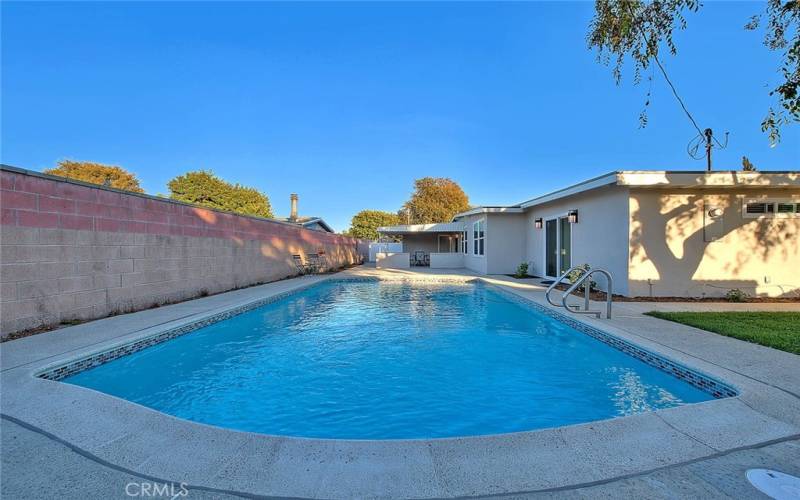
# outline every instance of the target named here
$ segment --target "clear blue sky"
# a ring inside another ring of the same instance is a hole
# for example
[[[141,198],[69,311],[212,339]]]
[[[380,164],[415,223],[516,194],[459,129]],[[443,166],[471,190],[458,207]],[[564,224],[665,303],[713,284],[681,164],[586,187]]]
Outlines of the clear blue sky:
[[[662,81],[656,78],[648,128],[637,128],[647,86],[615,85],[609,68],[597,64],[584,42],[594,3],[348,3],[60,3],[2,3],[2,162],[39,171],[67,158],[118,164],[135,172],[148,193],[165,193],[167,180],[190,169],[212,169],[225,179],[257,187],[268,194],[278,215],[287,213],[289,193],[299,192],[301,214],[322,216],[338,230],[347,228],[351,216],[361,208],[396,210],[409,195],[414,177],[445,176],[460,182],[474,204],[512,204],[565,185],[617,169],[702,169],[705,164],[687,158],[686,143],[695,134]],[[766,85],[775,82],[778,58],[761,44],[761,36],[742,27],[763,4],[707,2],[699,14],[688,16],[688,30],[678,35],[679,56],[665,58],[667,67],[701,126],[731,132],[729,149],[717,153],[717,168],[738,168],[743,153],[761,170],[799,168],[800,126],[785,128],[781,146],[771,149],[759,125],[770,103]]]

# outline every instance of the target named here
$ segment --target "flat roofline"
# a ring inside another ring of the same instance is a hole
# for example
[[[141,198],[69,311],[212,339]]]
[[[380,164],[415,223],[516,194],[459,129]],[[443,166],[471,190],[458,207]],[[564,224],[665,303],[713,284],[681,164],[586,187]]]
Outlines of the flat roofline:
[[[524,209],[540,204],[600,187],[613,184],[616,184],[618,172],[615,171],[591,178],[573,185],[563,188],[557,190],[523,202],[517,205]]]
[[[769,187],[800,187],[800,171],[710,171],[657,171],[627,170],[617,172],[618,185],[637,186],[645,187],[653,186],[673,185],[677,187],[742,187],[746,186]]]
[[[729,187],[749,187],[776,188],[800,186],[800,171],[760,171],[718,170],[709,172],[705,170],[619,170],[600,175],[528,200],[518,204],[505,206],[479,206],[456,215],[453,220],[481,213],[521,213],[527,208],[609,185],[615,185],[631,187],[658,187],[662,186],[724,188]],[[764,179],[771,179],[776,176],[784,177],[783,182],[776,184],[769,182],[757,182]],[[668,179],[668,176],[678,176],[687,178]],[[712,182],[700,182],[705,179]]]
[[[453,222],[449,222],[447,223],[413,224],[377,227],[376,231],[383,234],[403,234],[426,233],[432,234],[439,233],[457,233],[463,230],[463,227],[457,223]]]
[[[702,170],[620,170],[598,176],[526,201],[516,205],[524,209],[609,185],[615,185],[631,187],[653,188],[671,186],[678,188],[735,188],[739,187],[762,188],[773,188],[800,187],[800,171],[757,171],[723,170],[710,171]]]
[[[456,214],[453,219],[455,220],[466,216],[484,213],[522,213],[523,209],[517,205],[512,205],[510,206],[479,206],[463,212]]]
[[[733,170],[714,170],[710,171],[704,170],[648,170],[624,170],[616,171],[616,173],[658,173],[681,174],[711,174],[726,173],[749,174],[800,174],[800,170],[784,170],[748,171],[731,169]]]

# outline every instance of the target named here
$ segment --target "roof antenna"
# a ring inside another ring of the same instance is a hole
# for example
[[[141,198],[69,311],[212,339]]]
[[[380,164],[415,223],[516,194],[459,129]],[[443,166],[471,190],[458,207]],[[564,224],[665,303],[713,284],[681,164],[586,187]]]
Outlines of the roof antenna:
[[[707,164],[707,171],[712,171],[712,148],[726,149],[728,143],[729,132],[725,132],[725,136],[724,143],[719,142],[714,136],[711,128],[706,128],[701,135],[700,133],[692,139],[687,146],[687,152],[694,160],[700,160],[705,157]],[[698,154],[701,145],[704,145],[704,154]]]

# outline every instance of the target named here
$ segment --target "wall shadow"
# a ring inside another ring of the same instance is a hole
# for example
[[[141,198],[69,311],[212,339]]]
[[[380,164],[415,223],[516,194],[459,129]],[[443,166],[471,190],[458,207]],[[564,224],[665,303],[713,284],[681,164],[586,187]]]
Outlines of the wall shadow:
[[[632,295],[639,295],[652,289],[655,295],[680,295],[679,290],[705,295],[721,295],[733,288],[739,288],[754,295],[757,289],[768,290],[770,295],[793,296],[800,287],[797,274],[800,263],[798,256],[798,235],[800,231],[800,218],[744,218],[742,212],[742,198],[759,197],[741,190],[709,188],[705,190],[646,189],[632,190],[630,196],[629,283]],[[721,214],[713,218],[708,211],[713,208],[721,209]],[[698,174],[697,182],[705,181],[705,175]],[[671,181],[668,174],[664,182]]]

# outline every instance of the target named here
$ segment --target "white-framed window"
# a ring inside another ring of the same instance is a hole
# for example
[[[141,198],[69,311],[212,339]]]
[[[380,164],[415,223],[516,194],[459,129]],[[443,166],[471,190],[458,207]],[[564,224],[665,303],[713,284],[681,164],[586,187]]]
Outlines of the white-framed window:
[[[473,223],[473,255],[484,255],[485,247],[485,220],[482,219]]]
[[[796,200],[786,199],[743,199],[742,214],[744,218],[777,217],[800,217],[800,202]]]
[[[463,254],[468,254],[468,229],[466,225],[463,229],[461,241],[462,251]]]

